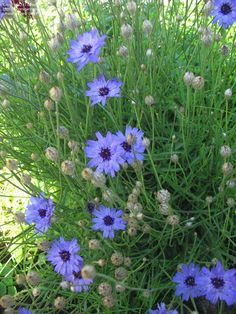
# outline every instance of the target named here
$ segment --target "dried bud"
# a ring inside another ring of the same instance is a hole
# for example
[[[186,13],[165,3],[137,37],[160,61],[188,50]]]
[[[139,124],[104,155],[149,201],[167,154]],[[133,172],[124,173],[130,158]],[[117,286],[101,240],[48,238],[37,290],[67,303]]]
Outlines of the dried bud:
[[[50,246],[50,242],[47,241],[47,240],[44,240],[40,241],[37,245],[38,249],[41,251],[45,252],[49,250]]]
[[[111,308],[115,306],[116,302],[115,298],[111,295],[109,296],[105,296],[103,299],[103,305],[108,308]]]
[[[171,215],[167,217],[167,223],[172,226],[175,226],[179,224],[179,217],[176,215]]]
[[[37,161],[38,159],[38,154],[37,153],[33,153],[31,154],[31,158],[33,161]]]
[[[122,265],[122,264],[124,260],[123,256],[121,252],[116,252],[114,253],[113,253],[111,257],[111,261],[113,265],[118,266]]]
[[[124,257],[124,264],[126,267],[130,267],[132,263],[132,262],[130,257],[126,257],[125,259]]]
[[[230,99],[232,96],[232,89],[230,88],[226,90],[225,89],[224,95],[226,99]]]
[[[57,72],[57,75],[56,76],[58,81],[63,81],[64,79],[64,74],[61,72]]]
[[[27,174],[22,174],[21,179],[21,183],[25,185],[30,185],[31,183],[31,177]]]
[[[128,24],[123,24],[121,27],[121,35],[127,40],[131,38],[133,33],[133,28]]]
[[[104,267],[106,265],[106,261],[103,259],[99,259],[97,262],[97,263],[100,267]]]
[[[168,203],[161,203],[159,206],[159,210],[162,215],[169,215],[170,213],[170,209]]]
[[[125,291],[125,288],[123,284],[119,283],[117,283],[115,287],[116,291],[116,292],[121,293]]]
[[[170,200],[170,196],[171,196],[169,191],[164,189],[161,190],[156,193],[156,199],[161,203],[168,203]]]
[[[149,95],[145,97],[145,104],[149,106],[153,106],[155,104],[155,100],[154,100],[153,96]]]
[[[54,104],[52,100],[51,99],[47,99],[44,103],[44,105],[45,109],[50,110],[50,111],[54,109]]]
[[[88,181],[91,181],[93,178],[94,173],[92,169],[88,168],[84,168],[81,174],[81,175],[83,178],[84,179]]]
[[[127,4],[127,8],[128,12],[132,15],[134,15],[136,12],[137,7],[135,2],[133,1],[129,1]]]
[[[94,279],[96,276],[96,271],[94,266],[92,265],[86,265],[82,268],[81,272],[81,276],[82,274],[83,279]]]
[[[146,36],[149,36],[151,34],[153,27],[152,23],[148,20],[144,20],[143,25],[142,23],[142,28]]]
[[[61,170],[64,175],[73,176],[75,175],[75,165],[72,161],[68,160],[66,160],[62,162],[61,165]]]
[[[52,147],[48,147],[45,151],[45,155],[47,159],[53,161],[53,162],[57,162],[58,160],[59,155],[58,154],[58,150],[56,148]]]
[[[227,56],[230,52],[230,50],[228,46],[227,45],[223,45],[220,49],[220,52],[223,56]]]
[[[132,226],[128,228],[127,232],[129,236],[133,237],[137,235],[137,229],[134,227]]]
[[[17,160],[11,159],[10,159],[6,161],[6,167],[11,171],[16,171],[18,168],[18,164]]]
[[[24,275],[22,274],[17,274],[15,278],[16,284],[22,286],[26,285],[26,279]]]
[[[201,90],[204,86],[204,78],[200,76],[195,77],[192,81],[192,87],[196,90]]]
[[[78,149],[78,143],[75,141],[74,140],[70,140],[68,143],[68,147],[74,152],[76,152]]]
[[[0,306],[4,308],[9,308],[14,306],[15,302],[14,297],[10,295],[5,295],[1,297],[0,300]]]
[[[212,0],[208,0],[210,1],[207,1],[205,5],[204,4],[203,13],[206,15],[204,16],[209,16],[214,8],[214,5]]]
[[[59,87],[55,86],[53,87],[49,90],[49,95],[52,100],[58,102],[60,101],[63,95],[62,91]]]
[[[112,293],[112,287],[109,283],[103,282],[105,283],[101,283],[98,287],[98,293],[103,296],[110,296]]]
[[[136,143],[137,139],[132,133],[129,133],[126,138],[127,143],[130,145],[134,145]]]
[[[223,174],[227,176],[232,174],[233,170],[233,166],[232,163],[228,162],[227,162],[223,164],[222,169]]]
[[[63,310],[65,306],[66,302],[64,297],[60,297],[61,296],[57,297],[54,301],[54,304],[55,308],[59,310]]]
[[[39,275],[36,271],[31,271],[27,274],[26,279],[27,283],[30,285],[34,286],[38,285],[41,281],[41,279]]]
[[[231,148],[229,146],[225,145],[223,145],[220,149],[220,155],[223,157],[230,157],[232,153]]]
[[[195,75],[191,72],[186,72],[184,75],[183,79],[186,86],[188,86],[192,85],[193,79],[194,81]]]
[[[122,57],[127,57],[128,55],[128,48],[127,48],[123,45],[121,46],[120,47],[118,51],[118,55]]]
[[[115,276],[116,280],[121,281],[125,279],[125,277],[126,279],[128,275],[128,271],[123,267],[118,267],[115,271]]]
[[[44,83],[47,84],[50,82],[50,76],[46,71],[42,70],[39,74],[39,80]]]
[[[100,241],[96,239],[91,239],[93,240],[89,240],[89,248],[92,250],[98,250],[100,247]]]

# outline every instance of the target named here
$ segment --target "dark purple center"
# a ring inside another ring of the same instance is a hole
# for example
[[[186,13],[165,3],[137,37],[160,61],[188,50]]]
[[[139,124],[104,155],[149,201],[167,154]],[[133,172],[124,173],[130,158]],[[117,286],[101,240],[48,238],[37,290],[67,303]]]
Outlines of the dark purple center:
[[[99,95],[101,96],[105,96],[109,94],[109,88],[105,87],[101,87],[103,88],[99,88]]]
[[[87,204],[87,208],[90,214],[92,214],[92,212],[93,212],[95,208],[95,204],[92,202],[88,202]]]
[[[111,158],[111,153],[109,148],[102,148],[99,154],[103,159],[103,161],[107,161],[105,160],[109,161]]]
[[[106,226],[110,226],[113,225],[114,221],[114,220],[115,219],[110,216],[106,216],[103,218],[104,223]]]
[[[91,51],[92,47],[91,45],[84,45],[83,44],[82,53],[89,53]]]
[[[45,209],[39,209],[38,212],[40,217],[43,218],[46,216],[47,210]]]
[[[195,282],[195,278],[193,276],[189,276],[185,279],[184,283],[188,286],[191,286],[192,287],[196,285]]]
[[[131,145],[129,145],[125,140],[121,145],[126,152],[131,152],[131,147],[132,149]]]
[[[61,258],[64,262],[67,262],[70,258],[71,255],[69,251],[64,250],[59,253],[59,254]]]
[[[223,279],[218,277],[214,277],[216,278],[211,278],[211,282],[214,287],[214,288],[219,289],[223,287],[225,283]]]
[[[77,272],[73,271],[73,275],[75,279],[81,279],[82,278],[81,271]]]
[[[229,3],[224,3],[221,7],[221,13],[225,15],[226,15],[232,12],[232,9]]]

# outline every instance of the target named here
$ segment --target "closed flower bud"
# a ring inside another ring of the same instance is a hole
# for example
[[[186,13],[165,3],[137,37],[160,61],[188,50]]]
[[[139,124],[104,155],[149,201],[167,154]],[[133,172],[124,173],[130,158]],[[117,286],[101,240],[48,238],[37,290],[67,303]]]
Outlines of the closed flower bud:
[[[121,4],[121,0],[115,0],[115,4],[116,6],[120,6]]]
[[[192,82],[192,87],[196,90],[201,90],[204,86],[204,78],[200,76],[198,76],[194,78]]]
[[[70,140],[68,143],[68,147],[74,152],[76,152],[78,149],[78,143],[75,141],[74,140]]]
[[[131,258],[129,257],[125,257],[124,260],[124,264],[126,267],[130,267],[132,263]]]
[[[201,38],[202,43],[206,46],[210,46],[213,42],[213,38],[212,34],[203,34]]]
[[[236,184],[235,180],[233,179],[231,179],[226,182],[226,186],[230,189],[231,189],[235,188]]]
[[[109,283],[103,282],[105,283],[101,283],[98,287],[98,293],[103,296],[110,296],[112,293],[112,287]]]
[[[6,99],[4,99],[2,103],[3,108],[5,109],[9,108],[10,105],[10,101]]]
[[[56,148],[52,147],[48,147],[45,151],[45,155],[48,160],[55,162],[59,161],[58,160],[59,155],[58,154],[58,150]]]
[[[171,159],[170,159],[172,163],[176,163],[174,164],[178,163],[179,159],[178,155],[177,154],[173,154],[171,157]]]
[[[148,148],[150,145],[150,139],[146,137],[144,137],[142,141],[143,146],[146,148]]]
[[[121,293],[125,291],[125,288],[123,284],[119,283],[117,283],[115,287],[116,291],[116,292]]]
[[[53,51],[55,51],[59,49],[62,43],[63,39],[62,35],[58,33],[56,35],[49,40],[48,44],[49,48]]]
[[[22,174],[21,179],[21,183],[25,185],[30,185],[31,183],[31,177],[27,174]]]
[[[75,165],[72,161],[68,160],[66,160],[62,162],[61,165],[61,170],[64,175],[73,176],[75,175]]]
[[[226,99],[230,99],[232,96],[232,89],[230,88],[226,90],[225,89],[224,95]]]
[[[46,71],[42,70],[39,74],[39,79],[40,81],[46,83],[44,84],[48,84],[50,80],[50,76]]]
[[[14,221],[19,224],[21,224],[25,222],[25,215],[24,213],[20,211],[16,211],[15,213],[14,211]]]
[[[15,278],[16,284],[20,286],[26,285],[26,279],[24,275],[22,274],[17,274]]]
[[[103,259],[99,259],[97,262],[97,263],[100,267],[104,267],[106,265],[106,261]]]
[[[233,166],[232,163],[228,162],[227,162],[223,164],[222,169],[223,174],[227,176],[232,174],[233,170]]]
[[[18,164],[17,160],[11,159],[10,159],[6,161],[6,167],[11,171],[16,171],[18,168]]]
[[[153,96],[149,95],[145,97],[145,104],[149,106],[153,106],[155,104],[155,100],[154,100]]]
[[[1,297],[0,300],[0,306],[4,308],[8,308],[13,307],[15,303],[14,298],[13,296],[9,295],[5,295]]]
[[[128,228],[127,232],[129,236],[133,237],[137,235],[137,229],[134,227],[132,226]]]
[[[93,240],[89,240],[89,249],[94,250],[98,250],[100,247],[100,241],[96,239],[91,239]]]
[[[94,173],[91,182],[95,187],[104,187],[106,183],[106,177],[101,173]]]
[[[220,49],[220,52],[223,56],[227,56],[230,52],[230,50],[228,46],[227,45],[223,45]]]
[[[143,208],[142,204],[138,203],[137,202],[134,206],[133,213],[134,211],[135,215],[142,212]]]
[[[19,34],[19,38],[21,42],[26,42],[28,38],[28,35],[24,32],[21,31]]]
[[[142,25],[142,28],[145,34],[146,36],[147,34],[147,36],[151,34],[153,27],[152,23],[148,20],[145,20]]]
[[[128,271],[123,267],[118,267],[115,271],[115,276],[116,280],[121,281],[127,278],[128,274]]]
[[[40,241],[37,245],[38,249],[41,251],[46,252],[48,249],[49,251],[50,246],[50,242],[47,241],[47,240],[44,240]]]
[[[33,128],[33,124],[30,122],[26,124],[26,128],[30,130],[34,129]]]
[[[59,286],[64,290],[65,290],[69,289],[70,285],[69,282],[65,281],[62,281]]]
[[[39,296],[41,292],[39,288],[33,288],[32,290],[32,294],[35,298]]]
[[[37,161],[38,159],[39,158],[37,153],[33,153],[31,154],[31,158],[33,161]]]
[[[120,47],[118,51],[118,55],[122,57],[127,57],[128,55],[128,48],[123,45],[121,46]]]
[[[108,308],[111,308],[115,306],[116,302],[115,298],[111,295],[107,296],[106,295],[103,299],[103,305]]]
[[[130,39],[133,33],[133,28],[128,24],[123,24],[121,27],[121,34],[126,40]]]
[[[118,266],[122,265],[124,260],[123,256],[121,252],[117,252],[113,253],[111,257],[111,261],[113,265]]]
[[[192,83],[195,77],[195,76],[191,71],[190,73],[189,71],[185,73],[183,79],[186,86],[190,86]]]
[[[220,149],[220,155],[223,157],[230,157],[232,153],[231,148],[229,146],[225,145],[223,145]]]
[[[57,72],[57,75],[56,76],[58,81],[63,81],[64,79],[64,74],[61,72]]]
[[[179,217],[176,215],[171,215],[167,217],[167,223],[172,226],[175,226],[179,224]]]
[[[94,173],[92,169],[88,168],[84,168],[86,169],[83,169],[81,175],[83,178],[84,179],[88,181],[91,181],[93,177]]]
[[[169,191],[164,189],[162,189],[156,193],[156,199],[161,203],[168,203],[170,200],[170,196],[171,196]]]
[[[26,279],[27,283],[30,285],[34,286],[38,285],[41,281],[41,279],[39,275],[36,271],[31,271],[27,274]]]
[[[150,298],[151,294],[150,290],[146,290],[144,291],[143,292],[143,297],[148,298]]]
[[[169,215],[170,213],[170,209],[168,203],[161,203],[159,206],[159,212],[163,215]]]
[[[66,17],[66,24],[68,28],[74,31],[80,26],[80,23],[78,19],[75,15],[76,14],[71,14],[69,13]]]
[[[15,314],[15,312],[13,308],[9,307],[10,308],[6,308],[3,313],[6,314]]]
[[[137,220],[141,221],[142,220],[143,220],[144,215],[142,214],[144,213],[137,213],[136,216]]]
[[[132,164],[133,169],[136,171],[141,171],[143,165],[143,161],[141,160],[135,160]]]
[[[96,271],[94,266],[92,265],[86,265],[82,268],[81,272],[81,276],[82,274],[83,279],[94,279],[96,276]]]
[[[146,54],[147,57],[152,57],[153,56],[153,52],[152,49],[148,48],[150,49],[147,49]]]
[[[52,100],[58,102],[60,101],[63,95],[62,91],[59,87],[55,86],[53,87],[49,90],[49,95]]]
[[[127,8],[128,12],[132,15],[134,15],[136,12],[137,7],[135,2],[133,1],[129,1],[127,4]]]
[[[103,190],[102,196],[105,201],[109,202],[113,202],[115,198],[115,197],[114,193],[110,190],[105,190],[104,192]]]
[[[228,198],[227,200],[227,204],[229,208],[231,208],[235,206],[235,200],[232,198]]]
[[[52,100],[51,99],[47,99],[46,101],[45,99],[44,105],[45,109],[49,110],[53,110],[54,108],[54,104]]]
[[[59,310],[63,310],[66,304],[65,298],[64,297],[60,297],[61,296],[57,297],[54,301],[54,304],[55,308]]]
[[[206,15],[204,16],[209,16],[214,8],[214,5],[212,0],[208,0],[210,1],[207,1],[203,8],[203,13]]]

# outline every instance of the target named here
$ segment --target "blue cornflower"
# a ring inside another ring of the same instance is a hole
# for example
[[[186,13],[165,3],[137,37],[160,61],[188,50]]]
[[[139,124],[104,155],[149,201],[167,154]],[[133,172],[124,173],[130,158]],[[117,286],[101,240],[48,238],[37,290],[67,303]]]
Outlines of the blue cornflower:
[[[97,218],[93,218],[92,221],[94,224],[92,227],[93,230],[99,230],[103,232],[103,238],[108,238],[113,239],[114,237],[114,231],[123,230],[125,230],[126,226],[125,222],[122,218],[123,212],[122,210],[118,210],[114,208],[108,208],[102,205],[100,205],[97,211],[97,209],[93,210],[93,215]]]
[[[166,305],[163,303],[159,304],[157,304],[157,309],[155,310],[149,310],[149,314],[178,314],[178,311],[174,310],[168,310],[166,309]]]
[[[18,314],[32,314],[32,311],[27,309],[23,307],[19,307],[18,310]]]
[[[30,198],[31,204],[28,205],[26,210],[25,213],[25,219],[26,223],[30,224],[35,223],[35,232],[38,233],[46,232],[50,226],[51,222],[51,220],[55,207],[53,202],[50,198],[48,199],[44,198],[44,193],[41,193],[39,197],[32,197]]]
[[[214,8],[211,13],[212,16],[214,16],[213,23],[218,23],[225,28],[226,28],[231,25],[236,21],[236,1],[234,0],[215,0],[214,3]]]
[[[197,279],[196,277],[196,282],[200,287],[206,299],[210,301],[211,303],[216,304],[218,300],[225,301],[227,305],[231,305],[235,302],[236,296],[236,287],[234,278],[235,270],[233,269],[225,271],[221,263],[219,261],[216,266],[210,270],[205,267],[202,268],[201,275]]]
[[[99,59],[99,55],[101,47],[105,46],[105,41],[106,35],[102,35],[100,38],[98,31],[94,29],[89,32],[86,32],[81,35],[78,35],[78,37],[77,41],[71,40],[70,45],[70,50],[68,51],[69,57],[66,62],[70,62],[78,64],[77,65],[77,70],[80,71],[84,66],[90,62],[97,63]]]
[[[120,165],[124,163],[122,156],[123,151],[120,145],[117,145],[114,139],[114,135],[109,132],[107,134],[104,138],[100,132],[96,132],[97,141],[89,140],[85,149],[86,156],[91,159],[88,163],[88,167],[97,167],[96,170],[99,173],[104,172],[114,177],[116,172],[120,170]]]
[[[134,160],[138,160],[140,161],[144,159],[144,155],[143,154],[145,150],[145,147],[142,142],[144,133],[136,128],[132,128],[131,126],[126,126],[125,135],[120,131],[116,132],[117,137],[116,138],[117,143],[122,147],[123,152],[122,156],[128,164],[133,164]],[[128,137],[132,137],[131,138],[132,145],[131,143],[129,144],[127,140]]]
[[[76,293],[83,292],[87,292],[89,289],[89,285],[94,281],[91,279],[86,279],[82,278],[81,271],[76,271],[78,272],[73,271],[73,273],[69,276],[65,278],[65,279],[71,283],[71,290],[74,292],[78,292]]]
[[[11,0],[0,0],[0,20],[4,17],[7,12],[9,11],[11,3]]]
[[[50,248],[47,253],[47,260],[52,263],[51,264],[55,266],[54,270],[58,273],[66,277],[72,275],[74,271],[75,272],[79,272],[81,269],[83,265],[83,259],[77,254],[80,249],[75,238],[70,241],[65,241],[63,237],[59,237],[61,238],[58,240],[54,240]]]
[[[104,75],[100,75],[99,79],[94,79],[94,81],[87,84],[90,89],[89,91],[86,91],[86,96],[89,96],[92,102],[91,105],[93,106],[96,104],[101,102],[103,106],[105,106],[107,98],[121,97],[120,96],[120,88],[123,84],[122,82],[118,82],[117,79],[113,79],[106,81]]]
[[[182,266],[180,271],[174,276],[172,280],[177,284],[176,291],[176,295],[178,296],[182,295],[182,300],[186,301],[191,297],[195,298],[203,295],[200,285],[199,284],[198,285],[196,280],[201,276],[200,268],[192,263],[189,266],[184,264]]]

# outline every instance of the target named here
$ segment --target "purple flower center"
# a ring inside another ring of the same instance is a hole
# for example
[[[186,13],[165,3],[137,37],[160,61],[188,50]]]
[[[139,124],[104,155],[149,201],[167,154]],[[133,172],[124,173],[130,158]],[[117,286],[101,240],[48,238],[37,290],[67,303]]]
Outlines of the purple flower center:
[[[82,278],[81,271],[77,272],[73,271],[73,275],[75,279],[81,279]]]
[[[214,277],[216,278],[211,278],[211,282],[214,287],[214,288],[219,289],[223,287],[225,283],[223,279],[218,277]]]
[[[40,217],[43,218],[46,216],[47,210],[45,209],[39,209],[38,212]]]
[[[111,153],[109,148],[102,148],[99,154],[103,159],[103,161],[107,161],[105,160],[109,161],[111,158]]]
[[[121,145],[123,149],[127,152],[131,152],[131,145],[129,145],[125,140]]]
[[[109,216],[105,216],[103,219],[104,223],[106,226],[110,226],[113,225],[114,221],[114,217],[113,219],[112,217],[108,215]]]
[[[83,45],[83,47],[81,51],[83,53],[89,53],[91,51],[92,47],[91,45]]]
[[[191,286],[192,287],[196,285],[195,282],[195,278],[193,276],[189,276],[185,279],[184,283],[188,286]]]
[[[109,88],[105,87],[101,87],[103,88],[99,88],[99,95],[101,96],[105,96],[109,94]]]
[[[221,10],[220,8],[222,14],[226,15],[232,12],[232,9],[230,5],[231,4],[225,3],[221,6]]]
[[[61,250],[59,254],[61,258],[64,262],[67,262],[70,258],[71,255],[69,251],[63,250],[62,252]]]

